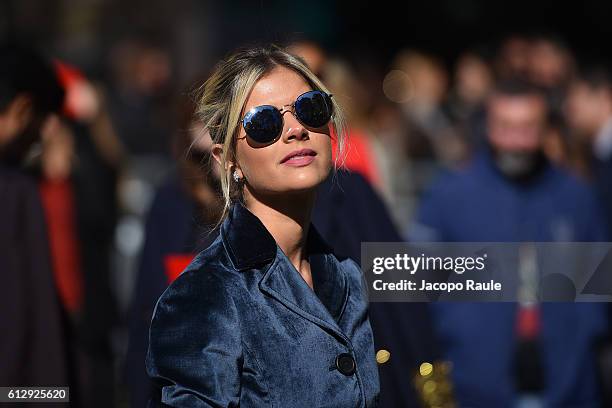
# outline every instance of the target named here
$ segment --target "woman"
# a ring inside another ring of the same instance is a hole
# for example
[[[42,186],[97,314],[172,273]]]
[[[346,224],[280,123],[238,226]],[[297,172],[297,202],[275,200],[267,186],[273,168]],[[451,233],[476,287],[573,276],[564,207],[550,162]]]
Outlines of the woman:
[[[198,112],[202,122],[214,141],[212,153],[223,171],[222,180],[225,208],[219,236],[210,247],[200,253],[158,300],[151,323],[147,370],[159,388],[158,400],[170,407],[371,407],[376,405],[379,387],[372,335],[367,315],[366,287],[359,267],[352,260],[336,258],[309,222],[317,186],[326,179],[332,167],[331,136],[339,135],[341,147],[343,133],[339,108],[321,83],[299,59],[278,48],[258,49],[237,52],[221,63],[203,87]]]

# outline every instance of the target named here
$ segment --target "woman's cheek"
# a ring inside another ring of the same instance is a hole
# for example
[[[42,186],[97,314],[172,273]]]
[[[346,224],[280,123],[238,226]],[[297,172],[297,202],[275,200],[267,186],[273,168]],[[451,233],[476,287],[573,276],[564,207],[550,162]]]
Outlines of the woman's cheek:
[[[265,191],[285,191],[286,189],[291,187],[291,181],[289,178],[288,170],[285,165],[281,165],[275,160],[273,155],[267,156],[263,154],[258,157],[256,162],[250,163],[250,169],[254,177],[257,177],[257,184],[260,190]]]

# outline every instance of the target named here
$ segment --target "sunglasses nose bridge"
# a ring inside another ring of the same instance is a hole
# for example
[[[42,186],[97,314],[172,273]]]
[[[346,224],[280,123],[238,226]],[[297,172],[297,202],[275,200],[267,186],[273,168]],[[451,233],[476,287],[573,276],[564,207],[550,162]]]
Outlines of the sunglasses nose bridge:
[[[295,104],[291,104],[291,105],[283,105],[279,111],[284,119],[284,113],[290,112],[294,118],[300,125],[301,126],[302,125],[300,121],[297,116],[295,109]]]
[[[295,126],[290,126],[290,128],[293,128],[293,131],[287,132],[287,134],[283,128],[282,134],[284,139],[285,138],[291,139],[293,134],[293,136],[298,135],[299,140],[305,136],[305,129],[302,123],[297,116],[295,109],[295,103],[290,105],[285,105],[281,107],[280,111],[283,118],[285,113],[290,112],[295,120]],[[297,132],[294,131],[297,129]],[[282,122],[286,123],[285,121]]]
[[[291,112],[295,117],[295,104],[292,104],[288,105],[283,105],[279,110],[279,111],[281,114],[283,117],[286,112]]]

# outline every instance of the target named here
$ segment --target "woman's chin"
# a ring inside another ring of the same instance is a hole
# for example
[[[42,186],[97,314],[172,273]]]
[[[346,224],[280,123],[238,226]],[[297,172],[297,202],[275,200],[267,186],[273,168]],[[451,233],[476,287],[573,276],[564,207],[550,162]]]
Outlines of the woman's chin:
[[[307,193],[316,191],[319,185],[325,181],[329,174],[329,170],[325,169],[303,169],[302,171],[290,172],[283,172],[282,175],[276,175],[267,179],[266,182],[257,183],[253,183],[247,188],[252,192],[254,196],[273,195],[290,195]]]
[[[308,194],[312,194],[316,193],[318,186],[321,184],[322,180],[316,179],[299,179],[287,184],[283,183],[283,186],[276,186],[276,188],[270,189],[263,194],[268,195],[272,195],[281,197],[283,196],[290,196]]]
[[[292,184],[287,186],[280,193],[289,195],[316,192],[318,187],[322,182],[318,180],[299,180]]]
[[[293,175],[292,177],[287,177],[291,181],[288,186],[289,190],[301,191],[315,189],[326,179],[329,174],[329,171],[317,171],[315,172],[305,172]]]

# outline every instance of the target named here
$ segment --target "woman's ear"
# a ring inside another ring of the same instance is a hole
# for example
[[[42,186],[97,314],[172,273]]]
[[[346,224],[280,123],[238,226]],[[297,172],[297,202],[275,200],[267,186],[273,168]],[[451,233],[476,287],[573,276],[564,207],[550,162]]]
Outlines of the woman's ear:
[[[219,166],[222,166],[223,144],[216,143],[212,145],[211,150],[212,155]]]
[[[232,170],[234,171],[238,170],[238,176],[242,178],[242,172],[236,165],[233,160],[226,160],[224,167],[222,158],[223,154],[223,144],[212,144],[211,153],[215,160],[218,164],[218,167],[222,173],[223,171],[228,172]]]

